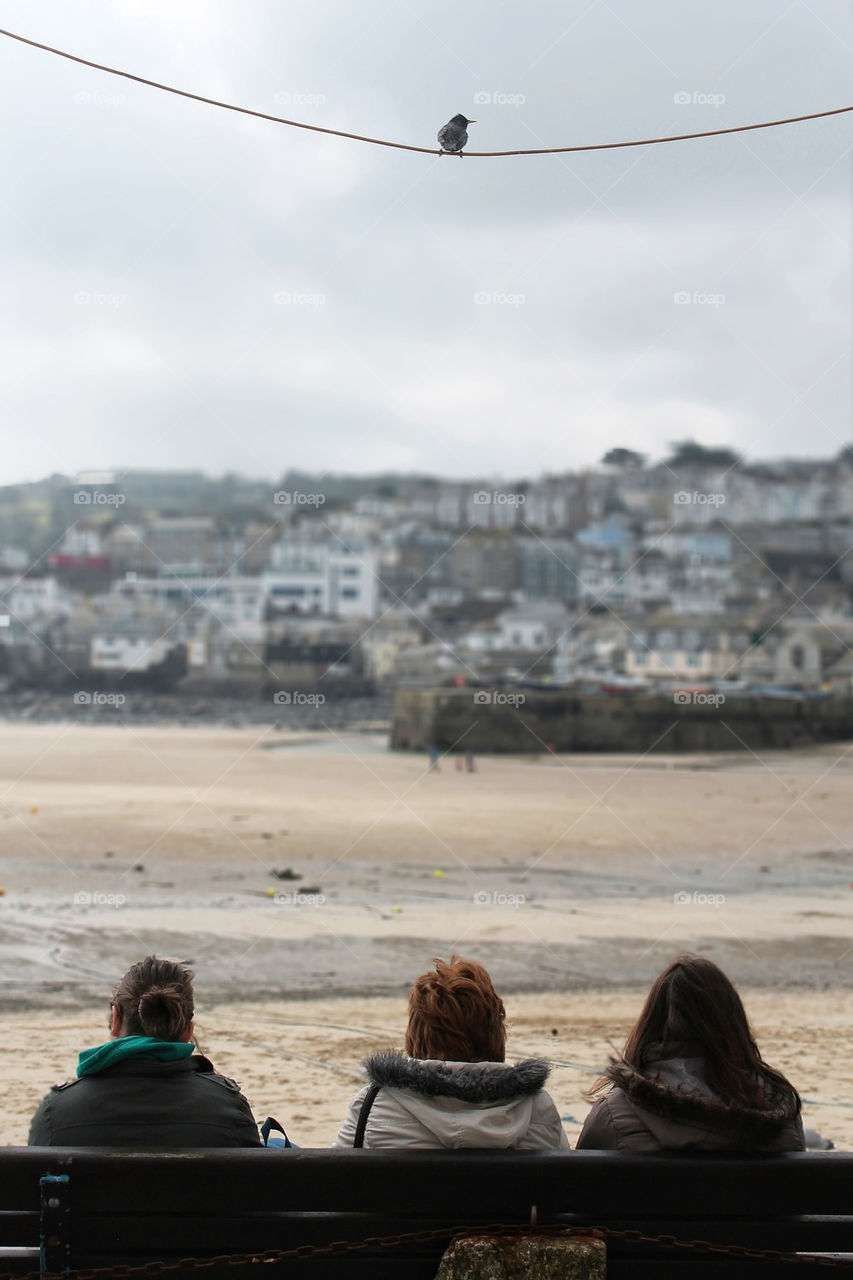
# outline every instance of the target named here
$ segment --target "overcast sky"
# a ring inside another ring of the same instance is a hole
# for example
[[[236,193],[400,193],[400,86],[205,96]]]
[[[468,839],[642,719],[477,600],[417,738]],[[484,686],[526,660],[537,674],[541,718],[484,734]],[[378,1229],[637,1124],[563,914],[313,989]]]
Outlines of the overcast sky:
[[[732,445],[751,457],[832,455],[851,440],[851,115],[734,136],[603,153],[488,159],[423,156],[310,133],[225,112],[75,65],[3,38],[0,42],[0,202],[2,483],[91,468],[191,467],[275,477],[291,466],[319,471],[418,470],[453,476],[532,476],[590,465],[617,444],[659,458],[676,439]],[[844,0],[716,0],[528,0],[524,3],[446,0],[0,0],[0,25],[48,44],[196,92],[312,123],[427,146],[454,112],[471,118],[471,150],[570,145],[692,132],[846,106],[853,102],[853,7]]]

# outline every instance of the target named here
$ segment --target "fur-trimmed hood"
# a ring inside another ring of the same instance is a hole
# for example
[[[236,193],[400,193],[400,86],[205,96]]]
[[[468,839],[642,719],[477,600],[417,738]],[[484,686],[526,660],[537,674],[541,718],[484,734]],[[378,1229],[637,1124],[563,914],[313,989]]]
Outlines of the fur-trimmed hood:
[[[608,1079],[623,1092],[630,1103],[664,1122],[695,1126],[736,1139],[739,1144],[752,1145],[771,1140],[798,1119],[799,1111],[795,1096],[768,1092],[766,1105],[762,1107],[724,1101],[712,1091],[706,1077],[704,1060],[700,1057],[678,1057],[651,1062],[642,1073],[624,1061],[612,1062],[607,1072]]]
[[[448,1062],[410,1058],[398,1051],[383,1051],[364,1062],[369,1082],[378,1087],[366,1127],[365,1146],[372,1148],[409,1147],[427,1149],[565,1149],[568,1145],[556,1106],[544,1088],[550,1070],[548,1062],[534,1058],[514,1064],[487,1062]],[[334,1145],[352,1147],[359,1116],[369,1086],[365,1086],[354,1099]]]
[[[470,1104],[492,1103],[537,1094],[544,1086],[550,1073],[550,1066],[546,1061],[538,1059],[523,1060],[515,1065],[488,1062],[474,1063],[458,1063],[410,1058],[399,1051],[387,1050],[376,1054],[366,1060],[364,1065],[371,1083],[384,1087],[412,1090],[427,1097],[453,1098]]]

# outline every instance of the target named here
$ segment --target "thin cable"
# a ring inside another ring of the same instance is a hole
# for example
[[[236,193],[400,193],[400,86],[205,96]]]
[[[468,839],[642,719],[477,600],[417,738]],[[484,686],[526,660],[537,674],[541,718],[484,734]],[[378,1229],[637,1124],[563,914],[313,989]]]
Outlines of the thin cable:
[[[178,96],[249,116],[301,129],[376,145],[428,155],[447,154],[440,150],[380,139],[292,120],[203,96],[92,61],[0,28],[0,35],[82,65]],[[839,108],[771,121],[693,133],[619,142],[547,148],[485,152],[465,151],[465,156],[475,158],[554,154],[636,147],[737,133],[780,126],[852,112],[853,106]]]

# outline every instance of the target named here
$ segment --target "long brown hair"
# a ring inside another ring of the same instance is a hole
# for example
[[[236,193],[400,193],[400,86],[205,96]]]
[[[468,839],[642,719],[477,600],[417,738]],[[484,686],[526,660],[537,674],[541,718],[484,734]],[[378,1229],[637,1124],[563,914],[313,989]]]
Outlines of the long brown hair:
[[[476,1062],[503,1062],[505,1057],[505,1011],[503,1003],[496,993],[487,971],[478,963],[453,955],[449,964],[439,959],[434,960],[435,969],[416,979],[409,998],[409,1019],[405,1044],[407,1054],[413,1058]]]
[[[130,968],[113,991],[112,1004],[119,1010],[123,1035],[143,1035],[167,1041],[178,1041],[185,1037],[194,1014],[193,973],[180,963],[150,955]]]
[[[785,1103],[797,1114],[800,1109],[799,1095],[786,1078],[763,1060],[748,1023],[743,1004],[733,984],[713,961],[686,953],[678,957],[654,980],[637,1022],[627,1037],[621,1061],[641,1073],[650,1061],[676,1055],[688,1045],[704,1057],[709,1085],[722,1100],[760,1109]],[[611,1066],[590,1092],[595,1094],[612,1082],[610,1072],[621,1064],[611,1059]]]

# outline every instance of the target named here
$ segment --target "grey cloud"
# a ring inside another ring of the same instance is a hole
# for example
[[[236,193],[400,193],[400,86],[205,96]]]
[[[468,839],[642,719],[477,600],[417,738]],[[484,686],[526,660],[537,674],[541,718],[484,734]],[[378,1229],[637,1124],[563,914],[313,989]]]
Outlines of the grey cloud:
[[[590,463],[614,443],[658,454],[676,434],[737,443],[758,453],[835,452],[849,422],[849,117],[747,136],[596,155],[460,161],[402,154],[249,121],[4,45],[6,73],[0,96],[9,127],[0,144],[6,182],[1,208],[4,294],[15,302],[1,322],[0,403],[17,436],[5,457],[5,479],[81,465],[199,465],[274,474],[288,465],[358,470],[397,466],[465,474],[502,469],[511,474]],[[90,56],[203,92],[324,124],[433,146],[436,127],[458,109],[475,116],[474,149],[561,144],[708,128],[844,104],[849,92],[853,27],[847,7],[726,3],[702,12],[674,2],[460,7],[441,0],[427,14],[387,3],[255,4],[251,24],[228,3],[92,5],[84,18],[53,2],[34,11],[0,0],[2,24]],[[678,93],[725,96],[725,103],[675,102]],[[724,294],[723,306],[692,299]]]

